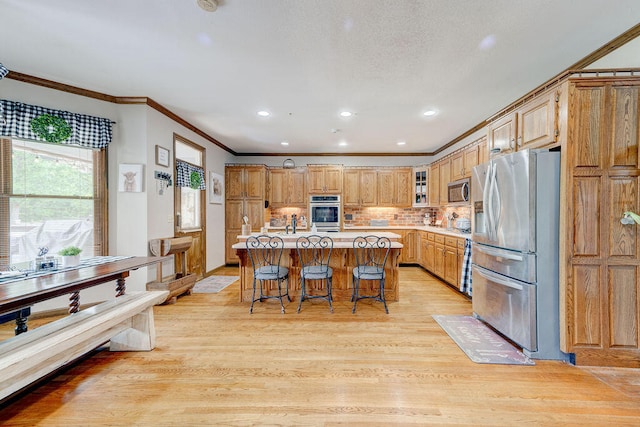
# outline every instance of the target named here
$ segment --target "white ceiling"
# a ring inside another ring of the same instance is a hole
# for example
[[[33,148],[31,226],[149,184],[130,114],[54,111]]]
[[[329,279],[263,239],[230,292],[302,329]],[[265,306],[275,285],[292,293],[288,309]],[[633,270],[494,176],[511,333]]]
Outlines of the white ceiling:
[[[11,70],[115,96],[148,96],[238,153],[426,153],[434,151],[640,22],[640,0],[220,0],[218,10],[209,14],[198,7],[196,0],[141,0],[77,1],[0,0],[0,62]],[[640,48],[630,62],[624,66],[640,66]],[[424,117],[422,113],[432,107],[440,112],[435,117]],[[355,112],[349,119],[338,116],[343,109]],[[258,110],[269,110],[271,117],[257,117]]]

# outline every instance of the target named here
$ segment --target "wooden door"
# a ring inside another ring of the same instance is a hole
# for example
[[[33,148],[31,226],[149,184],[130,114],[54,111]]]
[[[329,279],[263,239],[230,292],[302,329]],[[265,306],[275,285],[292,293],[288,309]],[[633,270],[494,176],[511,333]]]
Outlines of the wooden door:
[[[489,153],[488,148],[487,139],[488,138],[484,137],[479,140],[478,147],[478,164],[482,164],[488,162],[489,160]]]
[[[344,206],[352,206],[356,207],[359,206],[360,200],[360,177],[359,170],[355,169],[345,169],[343,173],[343,180],[344,184],[343,187],[342,200]]]
[[[443,278],[445,270],[445,248],[443,244],[436,243],[434,246],[434,265],[433,272],[438,276]]]
[[[452,156],[450,161],[451,163],[451,171],[450,169],[451,176],[451,180],[454,181],[461,179],[465,176],[464,173],[465,166],[464,165],[464,151],[460,151]]]
[[[293,170],[289,170],[289,182],[288,186],[289,198],[288,202],[290,206],[307,207],[308,195],[306,187],[307,178],[306,175],[306,169],[302,168],[298,168]]]
[[[389,169],[382,169],[378,171],[377,179],[378,201],[380,206],[394,206],[394,195],[396,190],[395,186],[394,171]]]
[[[395,201],[394,205],[397,207],[408,207],[412,206],[413,194],[414,187],[413,186],[413,175],[411,169],[400,169],[395,171],[396,193]]]
[[[281,169],[270,169],[268,174],[269,176],[269,202],[272,207],[283,207],[288,205],[288,196],[290,192],[290,188],[288,180],[288,171]]]
[[[576,81],[569,86],[569,121],[567,137],[567,197],[561,198],[561,220],[566,231],[564,242],[564,263],[561,267],[561,333],[561,348],[566,352],[574,353],[576,365],[590,365],[640,367],[640,289],[638,285],[640,272],[640,232],[637,224],[624,224],[620,221],[625,211],[638,212],[640,179],[639,156],[640,129],[638,111],[640,107],[640,80]]]
[[[557,101],[559,98],[555,90],[529,102],[519,109],[517,114],[518,118],[518,122],[517,131],[518,131],[517,144],[518,150],[528,148],[532,148],[541,147],[556,142],[557,134]]]
[[[343,172],[342,167],[326,167],[324,171],[324,184],[325,192],[332,194],[339,194],[342,192]]]
[[[310,194],[317,193],[323,193],[325,189],[324,188],[324,168],[322,167],[309,166],[307,171],[307,175],[308,191]]]
[[[440,197],[440,205],[444,205],[448,204],[448,185],[450,181],[450,163],[449,159],[444,161],[440,162],[440,179],[439,183],[440,187],[439,193]]]
[[[266,168],[263,166],[246,166],[244,173],[244,178],[245,198],[260,199],[264,200],[265,196],[266,182]]]
[[[479,164],[479,145],[474,145],[464,150],[463,155],[464,159],[463,166],[463,177],[471,177],[471,173],[473,168]]]
[[[490,152],[497,149],[500,154],[506,154],[514,151],[515,147],[516,128],[517,122],[514,113],[506,116],[489,125],[488,134],[487,138]]]
[[[457,247],[445,246],[444,253],[444,279],[449,283],[455,286],[458,276],[458,268]]]
[[[244,185],[245,178],[244,177],[244,169],[241,167],[235,167],[227,166],[225,169],[225,195],[226,199],[240,199],[244,197],[245,190]]]
[[[359,171],[360,175],[360,187],[359,191],[360,195],[360,206],[378,206],[377,195],[377,173],[375,169],[363,169]]]
[[[429,206],[440,206],[440,164],[436,163],[431,165],[429,171],[429,196],[428,198],[429,202]]]
[[[435,244],[432,240],[428,240],[426,244],[426,245],[425,268],[431,272],[435,272],[435,255],[436,257],[435,248]]]

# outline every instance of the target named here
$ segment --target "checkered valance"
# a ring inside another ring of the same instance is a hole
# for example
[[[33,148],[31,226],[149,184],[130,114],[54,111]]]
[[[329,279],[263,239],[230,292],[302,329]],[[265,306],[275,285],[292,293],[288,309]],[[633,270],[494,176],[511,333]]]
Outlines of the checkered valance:
[[[30,105],[8,100],[0,100],[0,115],[5,119],[0,122],[0,136],[9,136],[22,139],[40,141],[58,142],[62,144],[77,145],[88,148],[97,149],[105,148],[112,141],[112,123],[110,119],[96,117]],[[59,141],[52,141],[46,138],[40,133],[34,132],[34,123],[46,123],[43,118],[49,119],[49,122],[60,123],[71,133],[66,139]]]
[[[4,65],[0,63],[0,80],[6,76],[9,72],[9,71]]]
[[[195,189],[204,190],[206,189],[205,178],[205,174],[203,169],[186,162],[176,160],[176,186],[181,187],[189,187]]]

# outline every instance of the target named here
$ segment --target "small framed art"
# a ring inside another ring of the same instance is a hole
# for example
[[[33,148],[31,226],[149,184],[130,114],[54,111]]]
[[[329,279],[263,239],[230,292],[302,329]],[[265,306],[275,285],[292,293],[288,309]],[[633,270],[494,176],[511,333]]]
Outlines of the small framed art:
[[[223,176],[214,172],[210,172],[209,187],[209,204],[223,204],[223,193],[224,185]]]
[[[123,192],[143,192],[143,164],[119,164],[119,180],[118,191]]]
[[[169,157],[170,151],[167,149],[158,145],[155,146],[156,149],[155,154],[156,158],[155,160],[156,164],[160,166],[169,167],[170,160]]]

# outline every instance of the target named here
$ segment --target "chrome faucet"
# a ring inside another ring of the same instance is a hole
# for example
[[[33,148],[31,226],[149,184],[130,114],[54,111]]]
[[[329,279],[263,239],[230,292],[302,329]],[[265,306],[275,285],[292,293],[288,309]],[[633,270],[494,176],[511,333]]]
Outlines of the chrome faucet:
[[[297,216],[296,214],[292,214],[291,220],[292,230],[292,234],[296,234],[297,222]]]
[[[285,227],[286,234],[289,234],[289,226],[288,223]]]

